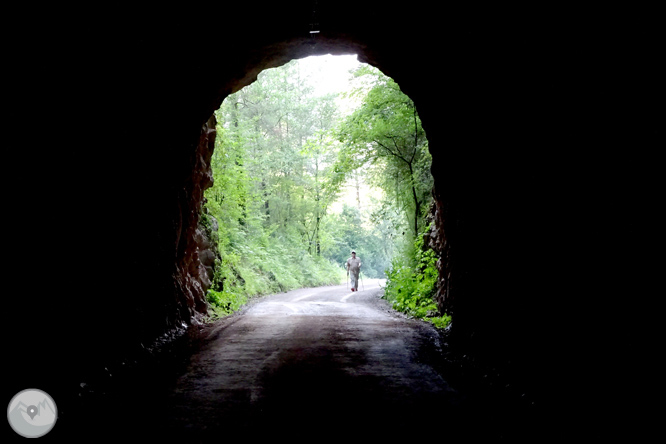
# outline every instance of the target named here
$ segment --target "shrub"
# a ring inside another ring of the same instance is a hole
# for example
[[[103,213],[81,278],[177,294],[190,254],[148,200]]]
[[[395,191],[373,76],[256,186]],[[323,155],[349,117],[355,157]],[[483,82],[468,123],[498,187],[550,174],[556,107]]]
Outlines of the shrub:
[[[208,291],[207,298],[212,308],[212,317],[216,318],[227,315],[241,308],[251,297],[292,290],[296,288],[338,284],[344,282],[344,272],[341,267],[322,257],[313,257],[292,239],[272,239],[272,243],[256,242],[249,242],[228,247],[221,255],[222,259],[216,263],[213,285]]]
[[[390,269],[386,271],[387,281],[384,297],[392,303],[393,308],[414,317],[427,320],[440,328],[446,327],[452,318],[447,315],[440,315],[434,298],[438,273],[436,266],[437,257],[434,251],[430,249],[424,249],[423,235],[419,235],[414,243],[413,257],[399,258],[392,261]]]

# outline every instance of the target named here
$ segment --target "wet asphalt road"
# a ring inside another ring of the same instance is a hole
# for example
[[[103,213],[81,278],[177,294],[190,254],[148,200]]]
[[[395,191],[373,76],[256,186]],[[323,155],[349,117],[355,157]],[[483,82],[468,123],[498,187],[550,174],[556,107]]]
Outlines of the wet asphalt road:
[[[102,435],[116,440],[187,443],[247,440],[254,442],[286,438],[293,442],[345,439],[395,440],[400,439],[473,440],[496,441],[523,427],[526,421],[496,400],[490,403],[482,396],[470,396],[469,389],[452,386],[442,363],[442,336],[428,323],[407,318],[391,309],[382,298],[381,281],[366,279],[361,291],[353,293],[344,285],[296,290],[256,299],[233,315],[198,328],[195,337],[183,348],[165,353],[170,358],[121,378],[112,376],[115,386],[99,397],[91,397],[79,411],[62,416],[61,434],[75,441]]]
[[[341,286],[297,290],[261,299],[239,314],[219,322],[208,331],[204,346],[192,357],[186,371],[177,381],[167,401],[170,419],[168,427],[172,433],[203,441],[232,428],[236,433],[261,434],[287,433],[291,437],[306,437],[317,432],[321,437],[394,435],[400,429],[390,429],[400,421],[409,427],[409,421],[423,415],[427,418],[451,409],[459,402],[459,396],[427,361],[432,347],[437,347],[437,333],[426,323],[406,319],[390,310],[381,297],[380,281],[366,279],[361,291],[354,293]]]

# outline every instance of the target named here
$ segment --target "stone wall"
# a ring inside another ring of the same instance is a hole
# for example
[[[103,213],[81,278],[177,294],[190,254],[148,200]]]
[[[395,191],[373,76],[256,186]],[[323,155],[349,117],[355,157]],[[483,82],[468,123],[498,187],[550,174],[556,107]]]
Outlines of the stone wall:
[[[191,175],[187,180],[184,187],[185,193],[180,194],[179,207],[181,211],[181,226],[177,227],[178,235],[176,262],[174,273],[174,286],[178,296],[179,306],[178,313],[181,319],[176,319],[174,323],[184,322],[188,324],[199,321],[207,312],[206,291],[210,288],[212,276],[210,272],[211,258],[214,262],[214,248],[205,229],[201,223],[204,199],[204,191],[213,184],[213,177],[211,167],[211,160],[215,145],[215,120],[212,116],[202,127],[201,134],[192,157]]]
[[[432,223],[431,229],[427,235],[427,246],[436,252],[438,258],[436,265],[439,275],[436,286],[436,290],[435,299],[440,313],[452,315],[454,312],[454,292],[452,292],[452,264],[450,252],[450,246],[446,236],[443,212],[443,206],[446,204],[440,199],[435,199],[428,215],[428,221]]]

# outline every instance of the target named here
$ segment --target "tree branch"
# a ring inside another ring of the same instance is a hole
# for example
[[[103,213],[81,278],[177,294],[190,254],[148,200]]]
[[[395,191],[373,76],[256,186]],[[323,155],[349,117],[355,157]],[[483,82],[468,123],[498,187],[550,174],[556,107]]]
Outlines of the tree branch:
[[[414,146],[417,147],[418,145],[418,135],[417,116],[416,107],[414,106],[413,105],[414,124],[415,137],[415,141]]]
[[[376,140],[372,141],[377,144],[383,148],[390,154],[399,159],[400,159],[408,165],[412,165],[410,163],[405,157],[398,153],[394,153],[391,149],[384,144]],[[395,145],[397,150],[399,151],[399,148],[393,139],[394,145]]]

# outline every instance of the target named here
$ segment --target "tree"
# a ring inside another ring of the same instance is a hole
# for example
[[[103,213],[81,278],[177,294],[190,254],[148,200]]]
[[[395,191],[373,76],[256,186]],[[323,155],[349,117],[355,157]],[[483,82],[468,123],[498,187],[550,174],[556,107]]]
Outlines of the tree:
[[[309,180],[306,184],[306,189],[310,194],[311,209],[305,214],[312,216],[303,220],[305,230],[308,234],[308,240],[311,253],[321,255],[320,236],[321,222],[331,202],[337,197],[339,190],[339,182],[335,181],[333,166],[337,154],[336,141],[330,136],[331,130],[335,126],[336,109],[333,95],[327,95],[312,104],[311,113],[313,121],[312,128],[314,132],[307,140],[303,147],[302,153],[307,160],[306,172]]]
[[[374,68],[363,67],[356,71],[357,77],[366,77],[365,88],[355,91],[356,95],[367,91],[360,107],[343,122],[338,131],[338,137],[344,145],[340,158],[340,168],[349,171],[357,169],[364,165],[372,167],[371,181],[382,189],[407,213],[411,213],[411,226],[415,237],[422,224],[423,214],[429,200],[433,184],[432,177],[429,170],[431,161],[426,137],[413,101],[403,94],[396,83]]]
[[[355,75],[366,86],[354,92],[359,100],[359,108],[342,118],[335,95],[316,96],[308,77],[301,74],[298,60],[280,67],[262,72],[256,82],[228,97],[216,113],[218,136],[212,162],[214,185],[207,192],[207,213],[218,220],[220,258],[210,299],[218,307],[236,307],[244,296],[285,290],[301,286],[334,283],[352,249],[356,249],[364,264],[362,273],[369,277],[384,277],[396,253],[404,255],[423,224],[423,211],[430,196],[432,181],[429,170],[430,160],[425,135],[412,101],[401,93],[395,82],[369,67],[358,70]],[[361,206],[358,194],[337,213],[330,211],[342,188],[351,184],[357,190],[369,183],[382,190],[381,199],[365,201]]]
[[[207,212],[219,221],[219,248],[221,259],[218,267],[214,301],[217,306],[230,299],[220,295],[242,293],[247,295],[334,282],[340,268],[319,257],[322,221],[326,215],[327,208],[336,195],[336,183],[331,178],[332,166],[336,157],[337,142],[328,135],[335,123],[336,111],[334,96],[316,97],[305,76],[300,76],[297,61],[280,68],[264,71],[253,84],[229,96],[216,113],[218,135],[212,162],[214,185],[207,192]]]

